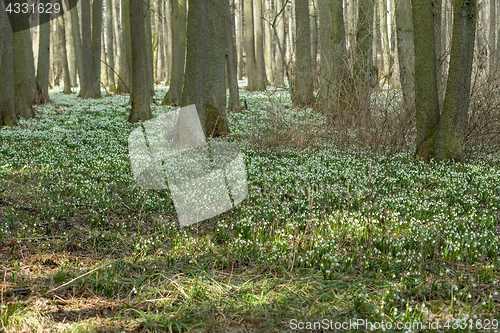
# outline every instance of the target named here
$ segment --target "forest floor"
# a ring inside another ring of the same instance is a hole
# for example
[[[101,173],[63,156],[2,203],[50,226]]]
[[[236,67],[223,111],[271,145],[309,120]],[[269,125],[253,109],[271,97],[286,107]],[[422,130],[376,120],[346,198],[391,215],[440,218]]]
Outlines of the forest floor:
[[[128,134],[137,126],[126,123],[129,111],[127,95],[108,96],[98,100],[80,100],[75,96],[52,92],[53,104],[37,108],[37,119],[19,122],[19,126],[0,130],[0,332],[321,332],[343,327],[357,332],[384,327],[386,331],[437,332],[498,331],[500,314],[500,156],[485,154],[466,164],[416,161],[411,150],[391,154],[360,149],[338,149],[314,133],[325,121],[310,110],[294,110],[286,90],[269,89],[266,93],[241,93],[249,108],[230,115],[231,140],[241,144],[248,175],[248,196],[240,205],[223,214],[187,228],[179,226],[169,190],[145,190],[134,185],[127,145]],[[153,106],[154,116],[174,110],[170,107]],[[159,85],[156,98],[161,100],[167,88]]]

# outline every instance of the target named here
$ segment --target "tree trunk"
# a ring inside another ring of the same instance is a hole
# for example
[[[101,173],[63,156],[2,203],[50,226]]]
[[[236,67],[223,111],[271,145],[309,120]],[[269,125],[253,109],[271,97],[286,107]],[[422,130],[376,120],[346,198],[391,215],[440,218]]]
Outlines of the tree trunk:
[[[372,52],[373,40],[372,26],[374,13],[373,12],[373,0],[357,0],[358,10],[358,18],[356,26],[357,30],[355,34],[355,39],[356,51],[353,58],[354,80],[355,98],[357,103],[356,109],[361,111],[366,115],[370,110],[370,106],[372,89],[376,86],[377,80],[377,73],[373,63],[373,56]]]
[[[433,5],[433,0],[412,0],[412,15],[414,30],[415,67],[415,96],[416,108],[417,136],[416,151],[418,156],[425,159],[429,159],[435,155],[435,140],[434,136],[440,119],[436,73],[435,40],[435,35],[434,30],[428,28],[434,26]]]
[[[57,18],[57,30],[59,38],[61,45],[61,52],[60,56],[62,61],[62,66],[64,83],[64,87],[63,94],[71,94],[71,81],[68,63],[66,44],[66,36],[65,21],[64,23],[65,16],[62,15]]]
[[[349,71],[346,56],[346,43],[343,13],[342,0],[330,0],[330,9],[332,25],[333,64],[332,65],[333,71],[332,76],[329,81],[332,82],[332,86],[331,98],[333,105],[333,110],[329,110],[327,117],[328,122],[331,122],[345,111],[347,102],[346,99],[346,90],[348,86],[347,80]]]
[[[443,75],[443,59],[444,53],[443,36],[441,24],[442,16],[442,0],[434,0],[433,4],[435,16],[435,24],[434,28],[436,48],[436,71],[438,90],[438,94],[440,109],[442,105],[444,97],[444,88],[446,79]]]
[[[272,33],[271,27],[269,22],[273,19],[270,14],[271,14],[270,0],[265,0],[264,3],[265,8],[264,15],[266,19],[264,22],[264,30],[265,38],[264,36],[265,50],[265,63],[266,75],[270,83],[273,84],[274,82],[274,71],[273,64],[274,66],[273,57],[274,53],[273,50],[273,46],[274,36],[273,38]]]
[[[145,52],[147,45],[146,38],[145,21],[146,11],[150,6],[141,1],[131,0],[129,9],[130,17],[130,25],[132,54],[132,89],[131,100],[132,108],[128,120],[129,122],[134,123],[141,120],[144,121],[153,118],[150,106],[151,97],[149,89],[147,62],[147,51]]]
[[[16,123],[15,101],[14,94],[14,85],[13,36],[11,27],[5,11],[4,1],[0,1],[0,45],[2,46],[0,49],[0,128],[4,125],[12,125]]]
[[[78,72],[79,84],[81,88],[82,77],[84,70],[83,58],[82,53],[82,43],[80,33],[80,26],[78,12],[78,4],[70,11],[71,17],[71,30],[75,47],[76,63],[77,68]],[[69,7],[69,0],[66,0],[67,7]]]
[[[388,21],[387,0],[379,0],[380,29],[381,38],[382,44],[382,48],[383,68],[383,74],[388,80],[390,77],[391,62],[389,41],[388,32]]]
[[[330,8],[330,3],[327,1],[318,1],[319,11],[319,42],[320,64],[319,86],[318,99],[315,108],[320,111],[325,113],[332,108],[330,104],[331,100],[331,82],[333,71],[333,63],[332,59],[333,57],[332,24]]]
[[[165,38],[165,50],[166,58],[165,56],[166,66],[166,81],[170,87],[172,78],[172,73],[173,51],[172,42],[173,40],[171,16],[173,12],[173,6],[172,2],[177,0],[166,0],[166,6],[165,24],[164,28],[166,37]]]
[[[122,0],[121,6],[122,18],[121,43],[121,52],[120,75],[121,79],[119,81],[117,89],[117,93],[131,93],[131,90],[133,90],[132,69],[132,52],[130,23],[130,0]]]
[[[307,0],[296,0],[295,5],[296,27],[296,68],[294,82],[293,98],[294,104],[301,106],[311,106],[314,104],[315,100],[313,93],[313,72],[311,60],[310,24],[309,13],[309,5]]]
[[[286,9],[284,8],[285,4],[285,0],[276,0],[277,8],[277,13],[279,16],[277,19],[277,34],[279,45],[278,49],[276,53],[276,73],[275,86],[280,87],[284,87],[284,66],[286,45],[285,40],[285,15]]]
[[[265,66],[264,51],[263,26],[263,19],[262,4],[262,0],[253,0],[254,10],[254,18],[255,40],[255,51],[257,70],[258,78],[263,82],[264,88],[267,84],[267,79]]]
[[[317,1],[313,0],[312,2],[313,8],[313,13],[310,17],[310,29],[311,51],[311,63],[313,82],[315,89],[318,85],[317,80],[317,64],[318,42],[318,28],[317,17],[318,19],[317,4],[316,6]]]
[[[40,13],[39,16],[41,22],[47,22],[39,25],[39,39],[37,73],[37,95],[36,104],[44,104],[51,101],[48,93],[49,79],[49,69],[51,64],[50,59],[50,35],[51,27],[50,14],[46,13]],[[46,4],[50,2],[46,0],[40,3]]]
[[[237,62],[238,79],[241,80],[243,79],[243,70],[244,66],[243,55],[243,47],[244,49],[243,42],[243,0],[237,0],[236,5],[236,16],[237,24],[236,22],[237,32],[237,50],[238,64]]]
[[[93,61],[94,85],[94,90],[96,94],[95,98],[96,97],[100,96],[100,92],[101,64],[101,47],[102,19],[103,15],[102,10],[103,4],[103,0],[93,0],[92,5],[92,57]]]
[[[70,74],[71,87],[77,87],[77,75],[76,60],[75,43],[73,42],[73,38],[71,28],[72,25],[71,20],[71,15],[66,15],[64,19],[64,24],[70,28],[65,29],[66,33],[66,39],[67,43],[66,47],[67,51],[68,66]]]
[[[244,7],[245,31],[245,42],[246,64],[246,73],[248,80],[247,91],[261,91],[265,89],[264,83],[258,71],[255,52],[254,24],[253,5],[253,0],[245,0]]]
[[[496,8],[496,4],[495,0],[489,0],[489,48],[490,50],[489,55],[490,55],[489,59],[489,63],[490,73],[494,73],[493,72],[496,66],[496,58],[497,58],[495,42],[496,42],[496,35],[495,37],[496,29],[496,13],[495,15]]]
[[[230,4],[225,0],[211,0],[209,10],[209,41],[207,75],[207,91],[206,114],[206,134],[215,137],[227,135],[229,131],[228,127],[226,109],[226,58],[229,50],[227,29],[229,21],[227,14],[230,8],[224,8]]]
[[[121,0],[112,0],[113,20],[113,37],[114,43],[113,48],[116,53],[114,65],[114,69],[116,73],[122,73],[120,68],[122,60],[121,50],[122,50],[121,43],[122,45],[121,30],[121,19],[120,8]],[[118,83],[120,82],[120,78],[116,78],[118,79]]]
[[[147,76],[148,90],[150,94],[151,98],[151,102],[153,102],[154,92],[154,78],[153,55],[152,35],[151,20],[151,13],[150,2],[146,0],[145,7],[145,41],[146,49],[145,47],[146,59],[146,66],[145,68]]]
[[[163,17],[165,14],[163,7],[164,0],[156,0],[155,6],[156,6],[155,24],[156,30],[155,28],[156,36],[156,82],[160,82],[164,80],[163,74],[164,76],[163,69],[164,65],[163,50],[164,37],[163,30]]]
[[[464,147],[465,133],[467,126],[471,80],[471,76],[474,53],[474,43],[475,37],[477,5],[475,0],[455,0],[454,7],[453,34],[451,48],[450,66],[448,78],[446,94],[436,139],[436,158],[439,160],[450,159],[463,161],[464,157]]]
[[[411,11],[411,4],[410,0],[398,0],[395,5],[396,23],[396,29],[400,74],[400,80],[402,89],[404,105],[406,110],[413,110],[415,106],[415,85],[414,81],[415,55],[414,45],[413,26]]]
[[[34,117],[34,113],[32,107],[32,102],[37,94],[36,91],[36,82],[34,70],[32,47],[32,43],[29,29],[25,29],[23,30],[18,30],[14,33],[13,40],[13,53],[14,57],[13,61],[14,71],[14,85],[15,101],[16,115],[28,119]],[[13,15],[13,22],[14,28],[19,27],[28,26],[28,21],[24,19],[24,15]]]
[[[106,47],[108,64],[107,68],[108,76],[108,87],[113,88],[115,85],[114,70],[115,67],[113,41],[114,43],[113,22],[113,9],[112,0],[106,0]]]
[[[187,44],[185,72],[181,106],[187,106],[195,103],[204,134],[207,134],[206,127],[206,114],[205,110],[207,97],[207,71],[208,61],[207,56],[209,49],[209,28],[208,15],[210,4],[205,0],[190,0],[189,4],[187,26]]]
[[[237,111],[240,109],[239,96],[238,84],[237,69],[237,54],[236,45],[235,22],[235,14],[233,10],[228,6],[226,6],[227,15],[229,19],[226,19],[226,29],[225,27],[227,41],[226,41],[228,49],[226,58],[227,74],[227,84],[229,88],[229,110],[233,111]],[[234,6],[234,0],[233,3]],[[233,8],[235,7],[231,6]]]
[[[81,18],[82,24],[82,50],[83,70],[80,74],[80,92],[79,97],[84,98],[95,98],[100,96],[96,90],[94,84],[95,79],[94,72],[94,60],[92,46],[91,20],[90,5],[90,0],[80,0],[82,16]],[[100,47],[98,52],[100,54]]]
[[[171,75],[169,90],[166,95],[162,103],[164,105],[171,105],[178,106],[182,98],[182,91],[185,60],[186,49],[185,45],[185,27],[186,25],[185,20],[186,4],[185,0],[172,0],[171,26],[173,39],[172,42],[172,52]]]
[[[353,58],[355,54],[356,42],[356,33],[357,29],[356,24],[356,9],[358,5],[356,0],[348,0],[348,15],[347,19],[348,33],[349,49],[349,53]]]

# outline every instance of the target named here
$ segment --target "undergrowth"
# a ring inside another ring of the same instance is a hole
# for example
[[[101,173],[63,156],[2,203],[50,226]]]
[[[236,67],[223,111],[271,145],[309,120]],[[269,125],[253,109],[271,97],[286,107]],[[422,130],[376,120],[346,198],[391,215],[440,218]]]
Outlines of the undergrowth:
[[[128,96],[109,96],[99,100],[80,100],[74,95],[51,94],[54,104],[37,108],[37,118],[1,129],[0,166],[0,331],[117,332],[286,332],[313,322],[341,323],[356,320],[389,323],[419,323],[400,331],[426,331],[437,319],[442,331],[459,332],[495,329],[493,320],[499,317],[500,172],[498,155],[482,153],[481,158],[463,164],[431,161],[430,165],[414,159],[409,138],[403,138],[395,151],[389,144],[379,144],[380,149],[362,149],[356,130],[326,130],[322,115],[294,108],[286,91],[272,88],[262,93],[241,92],[249,108],[230,115],[231,139],[241,145],[248,171],[248,198],[233,210],[190,227],[179,228],[170,191],[140,189],[133,183],[126,140],[135,125],[126,124]],[[152,113],[156,116],[173,108],[154,105]],[[165,87],[158,87],[157,100],[165,94]]]

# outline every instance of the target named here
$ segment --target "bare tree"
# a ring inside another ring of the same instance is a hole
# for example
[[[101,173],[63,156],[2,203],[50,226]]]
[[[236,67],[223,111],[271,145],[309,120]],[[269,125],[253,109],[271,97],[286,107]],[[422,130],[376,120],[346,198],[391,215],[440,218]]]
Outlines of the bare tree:
[[[296,0],[295,4],[296,26],[296,67],[294,80],[293,99],[295,104],[303,106],[311,106],[314,104],[315,100],[313,93],[313,84],[311,56],[310,30],[309,5],[307,0]]]
[[[48,92],[49,81],[50,55],[50,35],[51,27],[50,14],[43,12],[44,13],[39,13],[40,23],[42,23],[39,27],[39,39],[37,73],[37,95],[36,104],[43,104],[51,101]],[[49,0],[45,0],[41,3],[49,4]]]
[[[201,124],[206,135],[206,114],[205,110],[207,97],[207,71],[208,61],[207,56],[209,48],[209,31],[208,15],[210,4],[205,0],[190,0],[188,12],[187,27],[187,39],[186,66],[182,96],[181,106],[196,105],[197,110]]]
[[[3,125],[11,125],[15,124],[16,120],[14,97],[14,78],[13,43],[13,34],[5,9],[4,2],[0,0],[0,45],[3,45],[0,49],[0,128]]]
[[[145,20],[146,12],[149,8],[143,1],[131,0],[129,13],[130,17],[131,47],[132,45],[132,89],[131,100],[132,108],[128,120],[129,122],[134,123],[141,120],[147,120],[153,118],[151,111],[150,104],[151,98],[149,88],[147,68],[146,68],[148,59],[145,50],[147,46],[146,39]]]
[[[114,52],[114,45],[113,47],[114,42],[113,21],[113,7],[112,0],[106,0],[106,45],[108,68],[107,72],[108,74],[108,86],[114,89],[115,83],[115,75],[114,71],[115,67]]]

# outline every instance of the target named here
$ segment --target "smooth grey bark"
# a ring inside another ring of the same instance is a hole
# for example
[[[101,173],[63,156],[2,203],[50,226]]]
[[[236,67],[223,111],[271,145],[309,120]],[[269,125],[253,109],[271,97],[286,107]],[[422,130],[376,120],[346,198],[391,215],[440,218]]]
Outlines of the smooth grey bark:
[[[169,89],[162,103],[164,105],[173,105],[177,106],[181,102],[182,96],[183,79],[184,73],[186,54],[186,0],[172,0],[171,26],[172,32],[172,49],[171,76]]]
[[[255,47],[254,22],[254,11],[253,0],[245,0],[244,5],[245,34],[245,37],[246,73],[248,80],[247,91],[261,91],[265,89],[265,86],[261,76],[258,71],[256,58]]]
[[[132,45],[131,41],[130,18],[130,0],[122,0],[121,7],[122,18],[121,43],[121,52],[120,75],[121,79],[119,81],[117,88],[117,93],[129,93],[133,90],[132,69]]]
[[[255,52],[257,69],[257,73],[264,86],[268,85],[267,84],[266,68],[264,55],[263,22],[263,7],[262,0],[253,0],[254,10],[254,18],[255,40]]]
[[[265,18],[264,23],[264,42],[265,48],[264,48],[266,76],[268,80],[271,84],[274,84],[274,67],[273,54],[274,56],[273,47],[273,43],[274,39],[272,30],[269,22],[272,20],[271,13],[270,0],[264,0],[264,12],[263,14]]]
[[[379,2],[380,29],[382,53],[383,63],[383,75],[388,79],[390,76],[391,62],[389,41],[388,32],[388,21],[387,23],[388,18],[387,1],[385,0],[378,0]]]
[[[68,63],[66,43],[66,32],[64,19],[64,15],[62,15],[57,18],[57,31],[59,38],[61,47],[61,51],[60,58],[62,63],[61,64],[63,75],[64,86],[63,93],[67,94],[71,94],[71,81],[69,68]]]
[[[39,35],[37,73],[36,79],[37,83],[37,95],[36,104],[44,104],[50,101],[48,90],[49,84],[49,71],[51,63],[50,60],[50,49],[51,27],[52,21],[50,21],[50,14],[46,13],[41,13],[39,14],[41,22],[47,22],[39,25]],[[40,3],[46,4],[50,2],[46,0]]]
[[[13,52],[14,58],[13,62],[14,70],[14,83],[15,103],[16,115],[28,119],[34,117],[34,112],[32,108],[32,102],[36,97],[37,93],[36,88],[36,82],[34,68],[34,64],[32,48],[32,43],[29,28],[13,34]],[[22,16],[14,15],[13,24],[22,26],[27,25],[27,20],[25,21]]]
[[[145,68],[147,76],[148,89],[150,93],[151,98],[151,102],[153,102],[154,92],[154,77],[153,54],[152,36],[151,17],[151,11],[150,2],[146,0],[145,7],[145,40],[146,48],[145,46],[146,60],[146,66]]]
[[[82,74],[84,71],[84,67],[82,53],[82,44],[80,32],[80,25],[79,20],[78,9],[81,5],[79,4],[73,8],[70,12],[71,18],[71,30],[75,47],[76,64],[80,86],[81,88]],[[69,0],[66,0],[67,7],[69,7]]]
[[[229,11],[229,2],[226,0],[210,0],[209,13],[209,30],[208,28],[209,40],[207,74],[206,128],[206,134],[214,137],[225,136],[229,132],[226,109],[226,67],[228,51],[229,51],[227,30],[230,23],[228,15]]]
[[[319,91],[315,108],[322,112],[325,112],[331,108],[331,86],[333,71],[333,54],[332,25],[330,7],[330,3],[327,1],[318,1],[319,13],[319,48],[320,60]]]
[[[382,57],[379,57],[381,41],[380,34],[379,24],[380,20],[379,19],[379,15],[378,0],[374,0],[374,7],[373,30],[373,37],[374,35],[373,42],[373,61],[376,66],[377,70],[377,82],[380,74],[383,69],[383,64]]]
[[[237,66],[237,54],[236,43],[234,1],[233,2],[233,6],[226,6],[226,16],[229,18],[225,20],[226,24],[226,29],[225,27],[226,34],[227,52],[226,56],[227,78],[227,85],[229,89],[229,104],[228,109],[232,111],[237,111],[240,109]]]
[[[132,106],[128,121],[132,123],[143,121],[153,118],[150,105],[151,97],[149,88],[147,64],[148,58],[145,50],[147,46],[145,24],[146,8],[148,8],[143,1],[131,0],[129,10],[130,19],[132,71],[132,85],[131,104]]]
[[[488,54],[490,55],[489,59],[489,63],[490,73],[492,73],[495,67],[496,63],[497,55],[496,53],[497,51],[495,43],[496,43],[496,18],[496,4],[495,0],[489,0],[489,43],[488,41],[490,53]]]
[[[443,102],[446,77],[445,78],[443,68],[444,52],[444,47],[443,34],[441,22],[442,18],[442,0],[434,0],[433,5],[434,9],[435,21],[434,31],[435,35],[436,51],[436,72],[438,88],[438,92],[440,107],[441,107]]]
[[[16,122],[15,100],[14,95],[14,83],[13,40],[13,33],[7,16],[5,10],[4,2],[0,0],[0,128],[4,125],[14,125]]]
[[[349,52],[353,57],[355,53],[356,43],[356,34],[357,28],[356,23],[357,25],[356,19],[357,15],[356,14],[356,9],[358,5],[356,0],[348,0],[347,9],[348,14],[347,19],[348,34],[349,48]]]
[[[328,122],[331,122],[345,111],[347,106],[347,98],[346,94],[348,86],[348,81],[349,71],[346,56],[346,43],[344,19],[343,13],[342,0],[330,0],[330,12],[332,24],[332,36],[333,54],[332,75],[330,79],[332,92],[330,93],[333,106],[332,110],[328,110],[327,117]]]
[[[455,0],[454,5],[453,34],[451,47],[450,64],[448,77],[446,94],[436,137],[436,156],[437,160],[451,159],[460,161],[464,161],[464,148],[465,134],[467,126],[471,79],[472,67],[474,55],[474,46],[476,26],[477,8],[477,4],[476,0]]]
[[[243,54],[244,45],[243,47],[243,0],[236,0],[236,27],[237,32],[236,34],[237,42],[236,41],[237,48],[237,59],[238,57],[237,63],[238,79],[241,80],[243,79],[243,72],[244,67]]]
[[[400,0],[395,3],[396,27],[396,31],[398,52],[400,73],[400,80],[402,89],[404,105],[407,110],[413,110],[415,106],[415,87],[414,83],[415,53],[414,47],[413,24],[411,12],[411,4],[410,0]]]
[[[317,64],[318,42],[319,37],[318,36],[318,15],[317,4],[316,6],[317,0],[312,0],[312,4],[313,8],[312,14],[310,16],[310,30],[311,52],[311,66],[313,75],[313,79],[315,86],[317,86],[316,81]]]
[[[417,137],[416,148],[417,156],[426,159],[433,157],[435,153],[435,132],[440,118],[436,72],[435,41],[435,35],[434,30],[428,28],[434,26],[433,4],[433,0],[412,0],[412,15],[414,30],[415,72],[415,97],[417,129]]]
[[[375,87],[377,80],[377,72],[373,62],[373,28],[372,28],[374,17],[374,5],[375,1],[371,0],[357,0],[358,10],[358,18],[356,22],[357,30],[355,34],[356,54],[356,58],[354,66],[355,72],[358,78],[363,78],[363,83],[367,86],[372,88]]]
[[[311,106],[315,103],[315,98],[313,94],[313,78],[311,56],[310,28],[309,9],[309,5],[307,0],[295,0],[296,32],[296,67],[293,85],[293,97],[294,104],[301,106]]]
[[[172,43],[173,39],[172,28],[171,15],[168,14],[173,12],[172,6],[173,6],[172,2],[178,0],[166,0],[166,10],[167,14],[165,15],[165,23],[164,27],[166,36],[165,41],[166,39],[165,48],[165,60],[167,65],[166,68],[166,81],[170,86],[172,79],[172,73],[173,51]]]
[[[71,14],[69,15],[65,15],[64,21],[65,25],[66,37],[67,45],[66,44],[69,73],[70,72],[71,87],[77,87],[77,70],[76,61],[75,44],[73,41],[73,37],[71,29],[72,24],[71,21]]]
[[[122,48],[121,46],[122,42],[121,33],[121,14],[120,10],[121,0],[112,0],[113,20],[113,39],[114,43],[113,48],[115,52],[115,58],[114,69],[116,73],[121,73],[120,68],[121,63],[122,59],[121,52]],[[120,82],[120,79],[117,80]]]
[[[210,5],[207,0],[190,0],[189,4],[187,24],[187,41],[186,62],[183,88],[182,95],[181,106],[187,106],[195,103],[204,134],[207,134],[206,127],[206,111],[207,89],[207,72],[208,60],[207,56],[209,49],[209,27],[208,16]]]
[[[114,50],[113,45],[114,41],[113,24],[113,9],[112,0],[106,0],[106,49],[108,66],[107,67],[108,87],[114,88],[115,84],[114,70],[115,66],[114,55]]]
[[[354,24],[357,29],[354,34],[354,44],[351,49],[356,49],[352,57],[353,75],[351,86],[352,99],[354,103],[354,110],[358,110],[364,115],[369,115],[370,109],[372,89],[377,85],[377,71],[373,64],[373,56],[372,52],[373,38],[372,28],[373,16],[373,0],[357,0],[357,7],[358,17]]]
[[[92,41],[91,39],[92,46],[92,53],[93,67],[94,81],[93,81],[96,97],[100,96],[100,89],[101,67],[101,60],[102,56],[101,51],[102,20],[103,16],[102,10],[103,6],[103,0],[93,0],[92,5]]]
[[[164,6],[164,0],[156,0],[155,3],[156,12],[155,19],[156,48],[156,53],[155,51],[156,57],[156,82],[161,82],[164,78],[164,55],[163,48],[164,50],[163,42],[164,44],[163,16],[165,15]]]
[[[81,8],[81,16],[82,28],[81,26],[82,33],[81,37],[82,43],[82,52],[83,70],[80,74],[80,92],[79,97],[84,98],[95,98],[100,97],[100,93],[95,89],[94,60],[92,46],[91,16],[90,9],[90,0],[80,0]],[[100,54],[100,46],[98,51]],[[99,37],[100,35],[100,29],[99,31]]]
[[[284,87],[284,66],[286,45],[285,32],[285,12],[287,11],[282,8],[285,6],[286,0],[276,0],[277,9],[279,16],[276,20],[277,24],[277,34],[279,46],[276,55],[276,73],[275,86],[280,87]],[[281,51],[279,50],[281,47]]]

